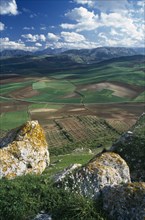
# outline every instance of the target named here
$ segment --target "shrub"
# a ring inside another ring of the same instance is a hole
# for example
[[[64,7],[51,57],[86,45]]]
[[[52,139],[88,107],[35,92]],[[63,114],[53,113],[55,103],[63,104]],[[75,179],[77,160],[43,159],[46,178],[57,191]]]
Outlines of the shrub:
[[[4,180],[4,179],[0,181],[0,220],[24,220],[33,219],[34,216],[42,210],[51,214],[54,220],[81,220],[81,219],[85,220],[90,219],[88,220],[93,220],[99,219],[97,220],[105,219],[103,214],[100,212],[101,208],[95,202],[76,194],[71,193],[58,188],[54,187],[52,183],[47,176],[43,176],[27,175],[28,176],[19,177],[13,180]]]

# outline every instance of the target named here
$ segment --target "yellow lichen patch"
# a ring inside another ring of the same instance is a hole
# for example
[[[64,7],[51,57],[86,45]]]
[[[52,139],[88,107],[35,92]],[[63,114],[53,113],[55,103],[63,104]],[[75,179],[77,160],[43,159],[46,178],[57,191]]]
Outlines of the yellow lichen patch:
[[[105,166],[101,164],[97,161],[95,161],[93,162],[88,164],[87,166],[88,170],[94,172],[95,169],[100,168],[103,166],[103,167]]]
[[[112,164],[114,164],[125,165],[126,163],[119,155],[111,152],[108,152],[98,155],[90,161],[87,165],[87,167],[90,171],[95,169],[97,168],[101,168],[103,165],[103,167],[106,166],[112,166]]]
[[[16,177],[16,173],[12,172],[14,173],[10,172],[12,173],[8,173],[5,177],[5,178],[10,179],[12,179]]]
[[[38,123],[39,122],[32,122],[34,123],[28,122],[21,128],[21,129],[19,133],[19,134],[22,138],[23,135],[23,140],[29,140],[34,147],[37,148],[41,147],[42,145],[43,147],[46,146],[47,148],[47,143],[45,137],[44,131],[43,130]]]
[[[42,173],[45,168],[49,163],[49,156],[48,147],[43,130],[37,121],[28,121],[25,125],[21,127],[15,135],[15,140],[10,143],[6,146],[4,148],[0,149],[0,164],[2,172],[0,178],[3,177],[9,178],[9,179],[13,178],[18,175],[22,175],[28,173],[34,173],[38,174]],[[33,166],[28,166],[29,164]]]
[[[100,154],[95,157],[91,160],[89,162],[85,167],[86,171],[87,170],[95,176],[95,178],[105,180],[105,182],[110,182],[112,185],[114,181],[117,184],[121,182],[121,181],[125,182],[129,182],[130,181],[130,177],[128,165],[126,163],[119,155],[111,152],[107,152]]]
[[[8,152],[14,156],[14,157],[19,158],[21,156],[21,152],[18,146],[16,141],[13,141],[12,143],[7,150],[7,152]]]
[[[42,159],[40,162],[39,160],[38,167],[40,167],[40,173],[42,173],[42,171],[46,168],[46,164]]]
[[[128,183],[127,186],[126,190],[130,191],[135,192],[139,191],[141,188],[144,189],[144,193],[145,191],[145,182],[136,182],[132,183]]]

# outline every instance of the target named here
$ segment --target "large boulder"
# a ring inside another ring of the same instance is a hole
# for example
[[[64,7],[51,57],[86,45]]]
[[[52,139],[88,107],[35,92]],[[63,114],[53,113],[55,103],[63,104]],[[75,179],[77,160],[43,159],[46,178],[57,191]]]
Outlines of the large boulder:
[[[103,202],[104,208],[108,213],[110,217],[110,219],[121,220],[128,220],[132,219],[137,220],[141,220],[145,219],[145,183],[143,182],[133,183],[124,184],[116,186],[115,186],[111,188],[106,188],[106,190],[104,190],[103,197]]]
[[[100,154],[96,156],[91,160],[84,166],[75,170],[70,174],[65,176],[65,178],[58,178],[58,179],[57,183],[58,187],[63,186],[67,189],[76,192],[80,193],[85,196],[92,198],[97,198],[100,194],[104,187],[118,185],[118,184],[130,182],[130,175],[128,166],[124,160],[117,154],[110,152],[106,152]]]
[[[0,178],[4,177],[10,179],[15,177],[18,176],[30,173],[41,174],[44,170],[49,164],[50,161],[49,158],[48,146],[46,141],[44,132],[42,128],[39,124],[38,121],[28,121],[27,123],[22,126],[18,129],[15,129],[8,133],[6,137],[2,139],[1,143],[0,154]]]
[[[53,179],[55,183],[63,181],[66,177],[67,179],[67,176],[72,175],[74,171],[81,167],[83,165],[79,164],[73,164],[69,166],[62,171],[61,171],[58,173],[54,175]]]

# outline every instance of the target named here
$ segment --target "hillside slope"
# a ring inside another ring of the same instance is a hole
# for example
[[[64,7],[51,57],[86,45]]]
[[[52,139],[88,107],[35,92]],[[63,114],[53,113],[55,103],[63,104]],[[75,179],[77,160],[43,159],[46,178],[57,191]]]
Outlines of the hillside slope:
[[[145,113],[143,113],[139,119],[137,121],[135,125],[131,128],[129,132],[125,133],[114,145],[111,149],[112,150],[120,155],[126,161],[129,166],[131,174],[132,181],[145,181]]]

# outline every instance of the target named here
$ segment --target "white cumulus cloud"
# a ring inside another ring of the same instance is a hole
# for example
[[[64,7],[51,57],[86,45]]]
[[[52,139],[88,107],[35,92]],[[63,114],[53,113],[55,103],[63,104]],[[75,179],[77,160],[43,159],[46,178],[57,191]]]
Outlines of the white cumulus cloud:
[[[54,41],[58,41],[60,37],[56,35],[53,33],[48,33],[47,35],[48,39]]]
[[[124,10],[116,11],[111,11],[107,13],[105,11],[100,13],[99,14],[97,10],[86,9],[88,8],[83,7],[75,8],[65,14],[65,16],[69,18],[69,19],[73,21],[69,23],[63,23],[60,25],[62,29],[69,30],[73,30],[73,32],[83,32],[83,35],[88,37],[89,40],[89,35],[92,40],[91,36],[92,34],[96,42],[101,44],[102,45],[130,46],[137,45],[139,46],[144,45],[144,19],[143,12],[141,15],[142,4],[139,4],[139,10],[133,10],[134,5],[132,3],[132,7],[129,9]],[[125,43],[126,42],[121,39],[127,39],[126,44],[127,45],[124,45]],[[104,34],[98,36],[98,34],[102,32]],[[105,3],[107,1],[103,1],[105,5]],[[103,43],[104,40],[104,45]]]
[[[85,5],[86,4],[90,6],[94,6],[94,1],[96,0],[74,0],[75,3]]]
[[[84,36],[80,34],[73,32],[61,32],[61,36],[64,40],[66,42],[71,42],[69,43],[73,42],[76,43],[77,42],[81,42],[86,40]]]
[[[46,44],[46,48],[50,47],[53,48],[60,48],[75,49],[86,49],[95,48],[101,45],[98,44],[98,43],[90,41],[77,42],[73,43],[75,42],[68,42],[61,41],[57,42],[54,42],[50,43],[50,42]]]
[[[0,38],[1,50],[10,49],[16,49],[28,51],[34,51],[38,49],[38,47],[34,47],[30,46],[31,47],[26,46],[24,42],[20,40],[16,41],[18,42],[12,41],[7,37],[3,38]]]
[[[18,13],[17,5],[15,0],[1,0],[0,3],[0,14],[3,15],[7,15],[5,14],[12,15],[17,15]]]
[[[38,38],[38,40],[43,41],[44,41],[45,43],[46,39],[45,35],[41,34],[40,35],[36,35]]]
[[[76,21],[76,23],[74,24],[64,23],[60,25],[63,29],[76,29],[76,31],[90,30],[94,30],[95,29],[100,25],[99,22],[99,16],[92,11],[90,11],[87,9],[83,7],[78,7],[80,8],[75,8],[64,15],[70,19]]]
[[[75,3],[84,5],[88,5],[90,7],[99,9],[99,10],[104,12],[105,10],[105,12],[109,10],[114,11],[126,10],[129,6],[130,8],[130,4],[128,0],[74,0]]]
[[[0,31],[3,31],[5,29],[5,25],[1,22],[0,23]]]
[[[39,35],[25,34],[20,36],[28,40],[25,41],[30,42],[34,42],[41,41],[45,42],[46,40],[46,39],[45,35],[41,34]]]
[[[90,12],[90,11],[83,7],[78,7],[80,8],[75,8],[70,11],[69,12],[65,14],[65,16],[73,20],[80,21],[82,20],[93,19],[94,15],[94,12]]]
[[[35,46],[38,47],[42,47],[42,44],[40,43],[36,43]]]
[[[36,29],[32,26],[33,27],[28,27],[26,26],[22,29],[25,30],[33,30]]]

